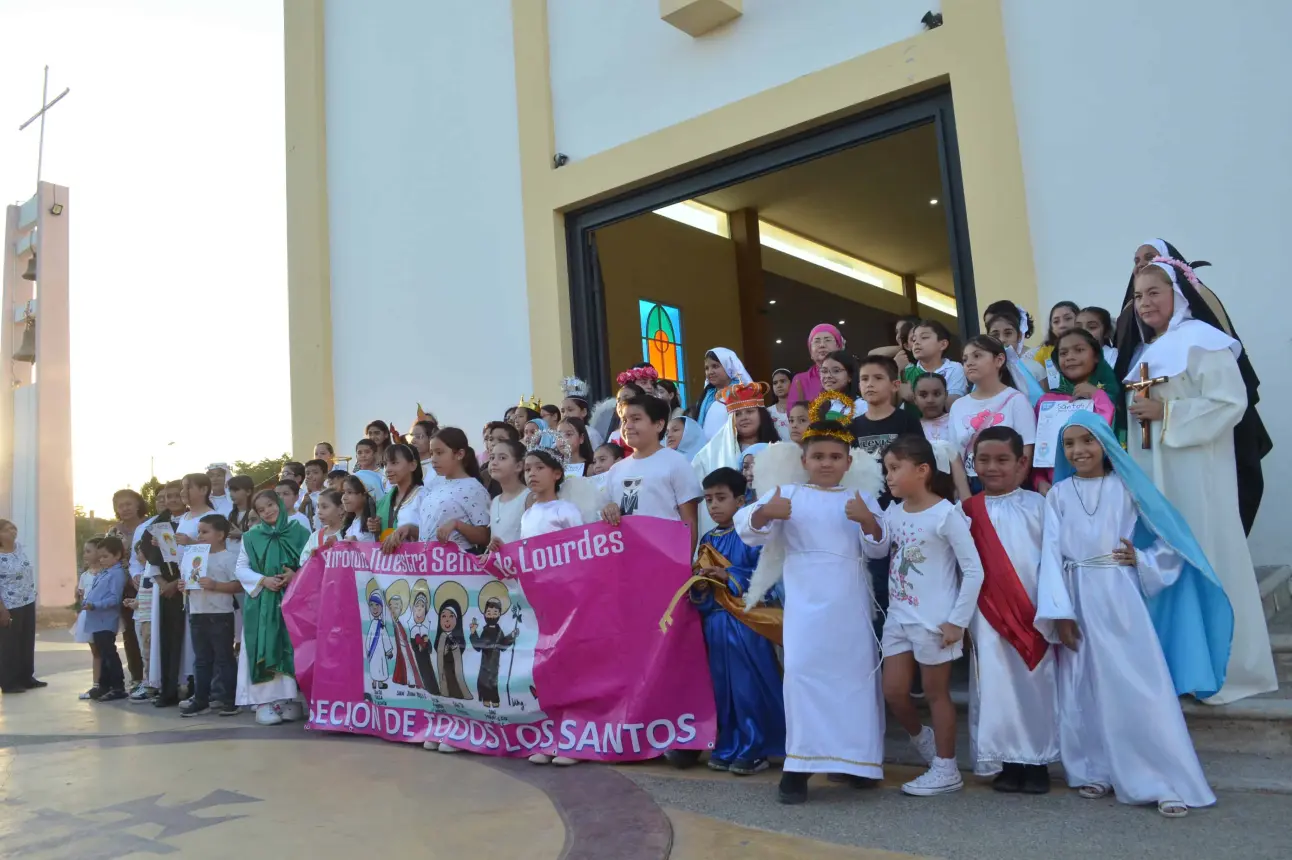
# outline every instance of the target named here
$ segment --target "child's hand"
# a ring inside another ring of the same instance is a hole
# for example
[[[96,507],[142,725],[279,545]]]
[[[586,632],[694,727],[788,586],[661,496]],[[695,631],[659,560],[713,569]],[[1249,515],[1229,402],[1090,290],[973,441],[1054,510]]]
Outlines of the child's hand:
[[[486,547],[486,552],[491,553],[499,551],[503,547],[503,542],[499,536],[493,536]]]
[[[1075,620],[1066,619],[1056,621],[1056,630],[1062,644],[1073,652],[1077,652],[1082,638],[1079,628]]]
[[[1095,386],[1087,382],[1085,383],[1080,383],[1074,386],[1072,396],[1076,399],[1092,399],[1095,392],[1099,389]]]
[[[138,604],[136,599],[131,598],[127,598],[122,601],[123,607],[129,610],[133,610],[137,609]]]
[[[845,505],[846,518],[868,529],[876,526],[874,515],[863,499],[859,490]]]
[[[93,610],[93,605],[90,601],[85,601],[82,606],[83,609],[88,610]]]
[[[789,520],[792,513],[792,504],[790,499],[782,497],[779,485],[773,495],[760,509],[768,520]]]
[[[944,622],[939,628],[942,634],[943,648],[949,647],[962,640],[966,629],[948,622]]]
[[[605,522],[613,527],[619,526],[622,514],[618,505],[612,502],[606,505],[601,511],[602,518]]]
[[[382,530],[382,526],[380,518],[375,516],[368,518],[366,525],[367,531],[372,534],[379,536]]]
[[[201,577],[198,581],[200,588],[207,591],[215,590],[216,586],[215,581],[208,577]]]
[[[1136,551],[1132,543],[1128,540],[1124,538],[1120,540],[1122,545],[1112,552],[1113,558],[1120,564],[1133,567],[1137,565]]]
[[[176,543],[181,546],[187,546],[196,543],[193,539],[186,535],[182,534],[176,534],[175,539]]]
[[[445,543],[450,542],[453,534],[457,529],[457,519],[452,519],[446,521],[439,526],[436,531],[436,539],[441,542]]]

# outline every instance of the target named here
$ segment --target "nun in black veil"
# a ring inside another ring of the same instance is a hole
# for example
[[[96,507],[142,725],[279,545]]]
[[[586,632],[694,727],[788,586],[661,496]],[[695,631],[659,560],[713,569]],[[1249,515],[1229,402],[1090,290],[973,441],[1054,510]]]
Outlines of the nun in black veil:
[[[1237,475],[1239,511],[1245,533],[1249,534],[1259,509],[1264,487],[1261,461],[1272,449],[1272,441],[1257,411],[1259,380],[1244,348],[1237,359],[1248,398],[1248,407],[1234,430],[1235,456]],[[1133,359],[1143,341],[1141,330],[1135,323],[1133,304],[1134,276],[1157,256],[1188,262],[1174,246],[1162,239],[1152,239],[1137,248],[1132,272],[1118,320],[1116,342],[1118,358],[1115,370],[1120,381],[1134,374]],[[1188,302],[1192,317],[1222,331],[1242,343],[1223,305],[1215,294],[1200,280],[1196,288],[1186,279],[1180,278],[1179,288]],[[1209,265],[1205,260],[1189,263],[1192,270]]]

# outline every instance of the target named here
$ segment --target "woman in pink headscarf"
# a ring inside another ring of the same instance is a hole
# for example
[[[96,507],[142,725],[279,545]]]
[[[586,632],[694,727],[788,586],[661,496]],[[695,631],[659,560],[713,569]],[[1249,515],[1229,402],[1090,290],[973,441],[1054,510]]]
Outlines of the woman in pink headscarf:
[[[829,324],[820,324],[813,328],[809,336],[808,344],[813,366],[807,371],[796,374],[793,379],[787,397],[786,411],[792,409],[797,402],[811,403],[822,391],[820,372],[820,366],[830,353],[845,348],[845,341],[837,328]]]

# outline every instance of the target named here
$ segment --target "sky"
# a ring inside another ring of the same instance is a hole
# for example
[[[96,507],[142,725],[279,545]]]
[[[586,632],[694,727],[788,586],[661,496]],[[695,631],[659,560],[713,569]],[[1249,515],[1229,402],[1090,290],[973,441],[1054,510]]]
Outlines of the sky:
[[[172,480],[215,461],[252,460],[283,453],[290,445],[286,267],[282,3],[269,0],[0,0],[0,30],[6,37],[0,56],[0,197],[5,205],[27,200],[35,191],[39,122],[19,134],[17,127],[39,109],[43,66],[50,66],[50,99],[69,86],[72,92],[48,112],[42,179],[69,187],[73,470],[75,503],[102,515],[109,511],[112,491],[148,481],[152,457],[158,478]]]

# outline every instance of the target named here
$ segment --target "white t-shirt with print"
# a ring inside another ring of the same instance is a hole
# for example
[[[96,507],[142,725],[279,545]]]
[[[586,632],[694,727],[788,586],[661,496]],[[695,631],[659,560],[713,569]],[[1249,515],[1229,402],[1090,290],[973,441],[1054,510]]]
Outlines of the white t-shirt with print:
[[[703,490],[690,462],[676,450],[665,447],[646,457],[631,456],[617,462],[606,474],[605,489],[610,500],[617,505],[623,515],[641,515],[676,521],[681,521],[678,506],[703,497]]]
[[[904,503],[894,503],[884,513],[884,539],[889,543],[889,606],[885,624],[914,624],[935,632],[948,621],[960,627],[967,627],[974,613],[983,579],[983,568],[969,529],[968,519],[957,506],[943,500],[923,511],[907,514]]]
[[[460,520],[474,526],[484,527],[490,524],[490,498],[488,492],[478,479],[470,477],[437,481],[425,488],[427,494],[421,503],[422,519],[419,529],[419,541],[436,541],[436,532],[442,522],[453,519]],[[450,539],[465,550],[472,548],[470,542],[456,530]]]
[[[978,399],[971,395],[960,398],[950,405],[950,427],[953,443],[961,453],[967,473],[972,476],[977,474],[973,466],[973,447],[978,435],[984,430],[996,426],[1007,426],[1019,433],[1025,445],[1035,444],[1035,415],[1026,394],[1011,387],[1007,387],[990,398]]]

